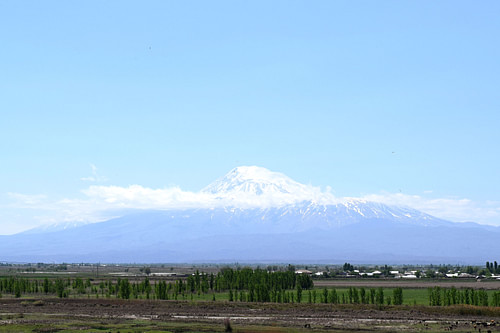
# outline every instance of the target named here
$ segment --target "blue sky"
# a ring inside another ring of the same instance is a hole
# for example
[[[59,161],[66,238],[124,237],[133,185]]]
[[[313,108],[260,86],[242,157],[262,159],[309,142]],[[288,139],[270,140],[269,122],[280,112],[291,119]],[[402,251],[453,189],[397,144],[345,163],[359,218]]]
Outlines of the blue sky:
[[[449,219],[500,225],[500,183],[499,166],[500,84],[500,2],[491,1],[261,1],[1,1],[0,6],[0,152],[0,234],[16,232],[43,223],[68,219],[60,202],[94,200],[85,191],[92,185],[123,187],[137,185],[150,189],[180,188],[186,191],[197,191],[238,165],[256,165],[284,173],[298,182],[331,189],[334,196],[376,198],[386,202],[403,203]]]

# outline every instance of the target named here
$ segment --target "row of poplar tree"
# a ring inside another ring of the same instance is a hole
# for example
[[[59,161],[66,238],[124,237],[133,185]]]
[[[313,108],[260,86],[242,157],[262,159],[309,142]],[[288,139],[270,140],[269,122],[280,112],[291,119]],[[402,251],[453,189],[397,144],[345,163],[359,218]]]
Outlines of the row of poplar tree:
[[[90,294],[95,294],[97,298],[100,295],[110,297],[112,295],[121,298],[130,298],[132,294],[137,297],[140,293],[149,296],[152,290],[151,286],[147,277],[143,282],[131,283],[126,279],[122,279],[118,278],[116,282],[110,280],[102,281],[98,284],[95,284],[89,279],[84,280],[80,278],[70,279],[71,278],[63,279],[62,278],[50,279],[46,278],[42,280],[38,279],[31,280],[24,278],[9,277],[0,279],[0,297],[2,293],[13,294],[16,298],[26,294],[34,295],[39,294],[56,295],[61,298],[68,297],[71,293],[75,295]]]
[[[384,292],[383,288],[365,290],[365,288],[358,289],[354,287],[349,288],[347,292],[341,293],[334,289],[330,289],[324,288],[320,293],[315,289],[311,290],[309,289],[307,293],[307,299],[304,299],[304,294],[301,286],[298,283],[295,291],[283,290],[284,289],[268,290],[265,288],[259,288],[256,292],[253,288],[248,291],[241,290],[229,291],[229,301],[262,302],[289,303],[302,303],[300,302],[315,303],[348,304],[374,304],[379,305],[388,304],[401,305],[403,302],[403,292],[402,288],[397,288],[393,289],[392,297],[388,295],[384,297]]]
[[[486,291],[481,289],[479,290],[475,290],[471,288],[462,289],[450,288],[442,288],[437,286],[432,288],[428,288],[429,305],[434,306],[447,306],[459,304],[464,304],[480,306],[493,306],[497,307],[500,306],[500,291],[495,291],[491,296],[491,301]]]
[[[287,289],[295,289],[298,284],[303,289],[309,289],[313,287],[313,282],[311,278],[308,274],[296,274],[294,270],[290,269],[286,271],[278,271],[272,272],[262,269],[258,269],[244,268],[235,270],[231,268],[224,268],[215,275],[213,274],[199,273],[197,270],[194,275],[189,276],[186,281],[189,291],[194,292],[207,292],[209,289],[213,291],[242,290],[248,290],[263,285],[270,290]]]
[[[500,274],[500,267],[497,262],[498,261],[491,262],[491,263],[487,261],[486,264],[486,268],[490,273],[495,274]]]
[[[245,290],[250,292],[250,300],[269,301],[268,297],[261,296],[273,291],[274,292],[298,288],[303,289],[309,289],[313,287],[313,282],[309,275],[295,274],[293,270],[274,272],[269,272],[265,270],[245,268],[236,270],[227,267],[216,274],[201,273],[198,271],[184,280],[180,279],[169,283],[164,280],[151,283],[147,276],[143,281],[130,282],[128,279],[102,280],[98,283],[90,279],[72,278],[64,279],[60,278],[54,279],[31,279],[14,277],[0,278],[0,297],[2,292],[12,294],[19,298],[23,294],[55,294],[60,297],[67,297],[71,295],[93,294],[108,297],[113,296],[126,299],[131,298],[153,297],[159,299],[178,299],[180,294],[185,300],[188,294],[202,294],[235,290]]]

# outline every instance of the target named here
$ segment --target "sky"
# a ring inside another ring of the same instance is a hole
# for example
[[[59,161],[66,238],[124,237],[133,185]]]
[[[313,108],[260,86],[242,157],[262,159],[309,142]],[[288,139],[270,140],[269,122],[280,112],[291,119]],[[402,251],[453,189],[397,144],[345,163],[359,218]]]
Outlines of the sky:
[[[103,193],[117,192],[134,193],[126,208],[141,207],[159,191],[194,194],[235,167],[252,164],[283,173],[298,182],[320,188],[337,197],[355,197],[408,206],[457,222],[469,221],[500,226],[500,129],[500,19],[499,1],[199,1],[7,1],[0,1],[0,234],[10,234],[45,224],[76,220],[96,222],[121,204]]]

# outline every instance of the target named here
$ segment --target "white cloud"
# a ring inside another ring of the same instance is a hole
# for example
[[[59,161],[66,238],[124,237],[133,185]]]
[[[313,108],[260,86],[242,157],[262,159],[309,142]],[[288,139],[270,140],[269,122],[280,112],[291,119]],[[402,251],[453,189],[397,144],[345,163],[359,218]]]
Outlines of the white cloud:
[[[205,208],[232,206],[245,208],[254,207],[265,207],[276,206],[298,202],[306,200],[313,200],[317,202],[326,204],[334,202],[334,196],[328,192],[322,192],[319,188],[308,186],[305,191],[293,194],[287,193],[273,193],[257,195],[250,193],[230,192],[223,195],[204,192],[192,192],[184,191],[177,187],[161,189],[154,189],[143,187],[139,185],[132,185],[127,187],[111,186],[91,186],[82,192],[89,198],[94,201],[101,201],[118,208],[168,209]]]
[[[474,201],[466,198],[433,198],[416,195],[411,195],[399,193],[382,193],[380,194],[372,194],[363,196],[362,199],[369,201],[374,201],[390,205],[407,206],[424,212],[431,215],[444,219],[457,222],[475,222],[484,224],[499,225],[500,219],[500,202],[491,201],[481,202]]]
[[[465,198],[434,198],[426,196],[397,193],[383,193],[366,195],[358,198],[338,198],[331,194],[329,189],[322,191],[317,187],[309,186],[305,187],[303,192],[297,194],[279,193],[256,195],[249,193],[229,193],[222,196],[201,192],[190,192],[184,191],[177,187],[161,189],[154,189],[143,187],[139,185],[133,185],[128,187],[110,186],[92,186],[82,192],[95,204],[109,208],[170,209],[179,208],[202,208],[232,206],[245,208],[252,207],[265,207],[276,206],[298,202],[305,200],[312,200],[321,204],[334,204],[346,200],[360,200],[373,201],[391,205],[410,207],[440,218],[452,221],[461,222],[471,221],[486,224],[495,224],[496,219],[500,220],[500,202],[491,201],[485,202],[478,202]]]
[[[98,174],[98,169],[95,165],[91,163],[90,166],[92,171],[92,175],[87,177],[83,177],[79,179],[83,181],[94,182],[104,182],[108,180],[107,178]]]
[[[40,203],[46,200],[48,198],[44,195],[31,195],[12,192],[7,193],[7,194],[10,198],[14,199],[18,202],[20,203],[24,203],[26,205],[35,205]]]
[[[83,196],[79,198],[54,200],[42,195],[27,195],[16,193],[9,193],[12,202],[8,208],[13,209],[31,210],[38,225],[73,222],[80,222],[85,223],[102,221],[123,214],[123,210],[136,209],[172,209],[205,208],[228,206],[245,207],[264,207],[275,206],[307,200],[313,200],[321,204],[333,204],[346,200],[362,200],[379,202],[384,204],[410,207],[443,219],[459,222],[471,221],[485,224],[498,225],[496,221],[500,220],[500,201],[477,202],[464,198],[431,198],[426,196],[397,193],[383,193],[366,195],[358,198],[336,198],[331,194],[329,189],[323,191],[319,188],[311,186],[305,186],[304,191],[297,194],[283,193],[276,193],[257,195],[250,193],[227,193],[222,196],[204,192],[194,192],[184,191],[177,187],[154,189],[136,185],[126,187],[93,185],[82,191]]]
[[[180,208],[205,207],[210,206],[213,200],[213,196],[207,194],[183,191],[177,187],[161,189],[154,189],[143,187],[139,185],[132,185],[127,187],[111,186],[91,186],[87,189],[82,191],[90,200],[97,202],[101,201],[107,206],[112,206],[117,208],[164,209]]]

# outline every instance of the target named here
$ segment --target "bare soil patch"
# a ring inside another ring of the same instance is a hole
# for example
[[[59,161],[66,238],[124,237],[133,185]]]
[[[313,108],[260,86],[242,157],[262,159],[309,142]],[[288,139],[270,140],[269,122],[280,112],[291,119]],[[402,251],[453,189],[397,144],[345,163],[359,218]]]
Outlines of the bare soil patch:
[[[340,288],[353,287],[378,288],[376,287],[391,288],[401,287],[404,288],[426,288],[438,286],[444,288],[449,288],[453,287],[458,288],[467,288],[491,290],[500,290],[500,280],[461,280],[457,279],[441,280],[412,280],[390,279],[371,280],[363,279],[358,279],[338,280],[332,279],[334,280],[314,280],[314,286],[318,288],[323,287],[336,287]]]
[[[131,324],[137,325],[137,321],[147,321],[159,323],[196,323],[202,327],[207,326],[223,328],[224,319],[229,318],[236,331],[245,332],[262,330],[266,327],[273,327],[298,330],[339,331],[402,331],[415,332],[423,330],[441,331],[452,326],[455,331],[474,331],[473,325],[487,325],[488,330],[500,332],[500,326],[492,323],[500,323],[500,309],[487,310],[473,307],[465,308],[437,308],[413,306],[387,306],[379,307],[368,305],[295,304],[251,303],[207,302],[98,299],[44,299],[42,304],[36,300],[0,299],[0,331],[8,331],[9,325],[44,324],[43,329],[50,329],[51,325],[59,324],[63,321],[90,320],[101,322],[103,328],[110,324]]]

